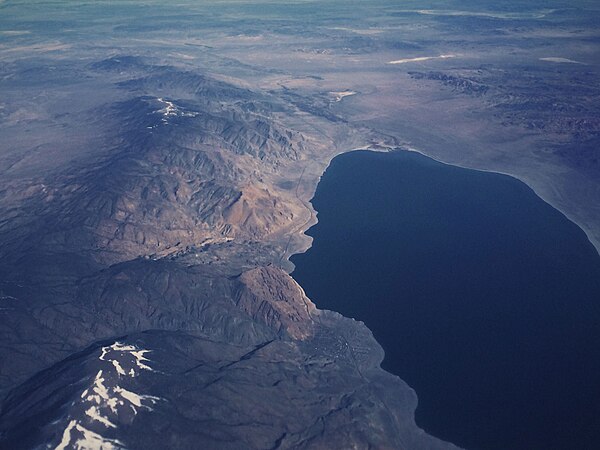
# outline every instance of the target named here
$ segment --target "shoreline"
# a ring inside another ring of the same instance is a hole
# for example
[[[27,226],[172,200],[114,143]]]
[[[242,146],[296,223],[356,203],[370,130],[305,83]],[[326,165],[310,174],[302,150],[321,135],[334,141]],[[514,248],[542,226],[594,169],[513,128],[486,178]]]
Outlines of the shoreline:
[[[414,152],[431,159],[442,164],[481,172],[497,174],[510,177],[523,183],[530,189],[544,202],[549,205],[578,227],[585,235],[600,257],[600,240],[594,239],[588,231],[565,211],[557,206],[547,199],[527,181],[516,175],[506,172],[485,168],[476,168],[457,163],[451,163],[429,154],[424,151],[408,145],[392,146],[379,144],[360,146],[349,150],[337,152],[321,163],[325,166],[312,190],[310,199],[304,199],[298,194],[307,166],[311,161],[307,162],[302,171],[295,189],[296,198],[300,201],[309,213],[309,218],[290,233],[287,244],[280,258],[279,265],[291,275],[295,267],[290,260],[293,255],[305,253],[312,247],[312,238],[304,233],[318,223],[317,212],[312,205],[311,201],[323,176],[333,160],[340,155],[362,150],[383,153],[398,151]],[[305,241],[306,245],[294,249],[290,247],[295,237],[301,242]]]
[[[516,176],[506,173],[485,169],[475,169],[458,164],[447,163],[436,158],[432,157],[417,149],[405,146],[397,146],[385,148],[365,146],[358,148],[354,148],[350,150],[337,153],[329,158],[325,169],[319,178],[310,201],[305,201],[298,197],[309,210],[310,216],[308,220],[300,227],[298,231],[304,239],[310,239],[308,246],[303,250],[292,253],[289,248],[286,248],[287,261],[294,267],[290,260],[292,256],[304,253],[312,247],[314,238],[306,235],[306,231],[318,222],[317,215],[318,211],[313,207],[312,200],[314,197],[319,183],[335,158],[344,154],[360,151],[375,153],[392,153],[396,152],[400,153],[405,152],[418,153],[424,157],[446,166],[459,168],[476,172],[500,175],[504,177],[510,177],[511,180],[520,183],[530,190],[533,195],[557,212],[578,229],[584,233],[589,244],[591,244],[598,255],[598,249],[591,240],[583,228],[562,211],[546,200],[528,183]],[[379,365],[379,369],[397,378],[409,386],[414,392],[417,398],[417,407],[415,410],[414,418],[416,425],[427,434],[452,444],[452,442],[437,436],[431,431],[417,422],[417,415],[419,392],[403,378],[399,375],[383,368],[383,359]],[[356,318],[348,316],[334,308],[327,308],[315,303],[317,309],[323,311],[333,311],[352,320],[358,321],[362,321],[360,317]],[[380,340],[376,338],[376,341],[382,349],[384,354],[384,360],[387,353]],[[289,273],[292,278],[301,286],[300,282],[293,277],[293,268]],[[372,332],[370,327],[366,324],[364,325]],[[301,175],[299,182],[303,179]]]
[[[311,194],[310,199],[306,200],[300,197],[298,191],[301,185],[306,169],[306,165],[302,171],[295,189],[296,197],[304,206],[309,213],[309,218],[293,232],[291,233],[286,246],[280,258],[279,263],[280,267],[285,270],[302,291],[305,296],[315,307],[317,311],[327,312],[337,314],[346,319],[362,324],[368,331],[371,335],[373,340],[381,350],[382,354],[381,360],[377,365],[377,369],[394,378],[408,387],[413,393],[416,400],[416,404],[412,415],[412,419],[416,427],[422,431],[426,435],[445,443],[458,449],[463,449],[453,442],[440,438],[417,422],[417,410],[419,406],[419,398],[418,393],[415,388],[398,375],[387,370],[382,365],[386,357],[386,351],[380,342],[374,337],[373,332],[369,326],[360,320],[346,316],[338,311],[322,308],[306,295],[303,287],[292,275],[295,270],[295,266],[290,260],[292,256],[305,253],[313,246],[313,238],[305,233],[319,222],[317,216],[318,212],[313,206],[311,201],[314,197],[317,188],[323,176],[335,158],[342,155],[358,151],[367,151],[379,153],[390,153],[396,151],[411,151],[395,146],[385,146],[373,147],[369,145],[348,150],[335,153],[326,160],[325,167],[319,176]],[[306,242],[306,245],[290,250],[290,245],[295,235],[299,240],[299,242]]]
[[[404,148],[398,149],[410,152],[415,152],[442,164],[480,172],[497,174],[507,176],[517,180],[523,183],[534,192],[537,197],[563,215],[568,220],[577,226],[586,236],[591,245],[595,248],[597,254],[600,256],[600,240],[594,239],[586,229],[561,208],[558,207],[550,201],[535,188],[532,183],[514,174],[497,170],[484,168],[474,168],[463,164],[455,163],[450,163],[428,154],[423,151],[413,147],[405,146]]]

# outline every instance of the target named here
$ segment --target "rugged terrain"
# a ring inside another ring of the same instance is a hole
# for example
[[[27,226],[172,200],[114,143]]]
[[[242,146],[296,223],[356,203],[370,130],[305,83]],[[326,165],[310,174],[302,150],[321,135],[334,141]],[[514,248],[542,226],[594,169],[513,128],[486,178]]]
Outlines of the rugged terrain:
[[[316,308],[290,276],[289,255],[307,249],[311,240],[301,233],[317,220],[309,202],[322,171],[336,154],[359,147],[416,149],[449,162],[517,175],[582,227],[597,247],[600,237],[598,163],[597,50],[592,44],[579,50],[584,64],[553,71],[536,58],[576,46],[572,41],[596,42],[597,32],[577,11],[492,17],[434,14],[379,1],[350,6],[337,1],[284,3],[186,2],[174,5],[151,1],[95,2],[0,1],[0,398],[0,448],[50,448],[453,448],[420,430],[414,421],[417,396],[403,381],[381,370],[382,350],[362,323]],[[558,30],[569,35],[567,44],[558,36],[545,54],[529,37]],[[509,49],[521,55],[531,51],[537,60],[517,77],[506,72],[526,63],[511,61]],[[393,64],[388,62],[456,52],[470,56]],[[478,25],[479,40],[462,36],[466,20]],[[496,29],[500,45],[481,38]],[[575,102],[566,87],[579,83]]]
[[[318,311],[293,280],[282,268],[292,235],[311,220],[313,214],[299,196],[304,188],[303,175],[315,177],[321,163],[336,152],[336,144],[304,126],[289,127],[279,116],[305,114],[288,102],[173,66],[151,65],[135,57],[116,56],[77,68],[76,77],[105,85],[115,99],[51,118],[59,123],[75,113],[83,125],[98,126],[95,134],[76,144],[78,155],[34,173],[21,158],[7,169],[2,194],[1,368],[0,389],[5,397],[0,418],[2,448],[17,449],[48,445],[59,448],[317,448],[374,446],[380,448],[451,447],[426,434],[414,425],[415,394],[406,384],[378,368],[384,354],[364,325],[330,312]],[[331,120],[309,117],[334,133],[345,133],[347,145],[357,132]],[[76,100],[66,91],[67,100],[57,99],[57,110]],[[63,146],[60,130],[46,146]],[[27,81],[27,72],[14,75],[15,85]],[[22,129],[21,119],[4,126]]]

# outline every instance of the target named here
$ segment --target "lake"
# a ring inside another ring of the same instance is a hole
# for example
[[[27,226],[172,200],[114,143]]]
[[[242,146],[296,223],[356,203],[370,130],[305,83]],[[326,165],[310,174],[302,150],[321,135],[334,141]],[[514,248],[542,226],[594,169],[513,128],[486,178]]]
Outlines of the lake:
[[[600,449],[600,257],[582,230],[521,182],[509,176],[466,169],[440,163],[417,153],[400,151],[387,153],[356,151],[337,156],[321,179],[312,203],[318,212],[319,223],[306,232],[315,239],[312,248],[291,258],[297,269],[292,274],[319,308],[333,310],[366,323],[386,352],[383,368],[399,376],[415,389],[420,402],[416,414],[417,424],[431,434],[470,449]]]

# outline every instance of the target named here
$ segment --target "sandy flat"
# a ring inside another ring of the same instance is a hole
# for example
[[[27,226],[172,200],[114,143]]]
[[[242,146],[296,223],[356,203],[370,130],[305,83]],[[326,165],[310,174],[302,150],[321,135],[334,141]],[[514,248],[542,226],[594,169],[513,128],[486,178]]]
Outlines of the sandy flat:
[[[455,58],[458,55],[448,54],[443,54],[445,55],[433,56],[428,56],[411,58],[395,60],[393,61],[389,61],[388,64],[401,64],[413,62],[420,62],[429,60]]]
[[[353,91],[333,91],[335,92],[330,92],[329,94],[335,97],[335,102],[339,102],[345,98],[345,97],[352,96],[357,94],[357,92]]]
[[[552,62],[557,63],[562,63],[581,64],[586,64],[584,63],[566,58],[558,57],[545,57],[543,58],[538,58],[542,61]]]

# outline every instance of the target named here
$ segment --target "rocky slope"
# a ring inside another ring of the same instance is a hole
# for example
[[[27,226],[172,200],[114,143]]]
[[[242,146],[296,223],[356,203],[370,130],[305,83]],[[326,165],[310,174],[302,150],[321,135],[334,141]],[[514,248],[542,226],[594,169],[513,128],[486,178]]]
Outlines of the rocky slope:
[[[279,111],[295,116],[296,106],[198,74],[170,66],[148,64],[135,57],[119,56],[80,68],[88,77],[107,78],[119,96],[81,111],[82,118],[103,117],[104,128],[92,143],[94,151],[82,153],[77,160],[19,181],[17,170],[2,192],[0,311],[0,392],[4,398],[0,412],[0,447],[10,449],[45,448],[226,448],[452,448],[421,431],[413,422],[417,396],[402,381],[379,368],[384,353],[363,324],[317,309],[281,266],[290,247],[290,235],[307,226],[313,215],[298,195],[319,169],[306,160],[331,145],[321,159],[336,152],[334,145],[301,125],[298,130],[280,120]],[[334,129],[345,126],[317,116],[308,119]]]

